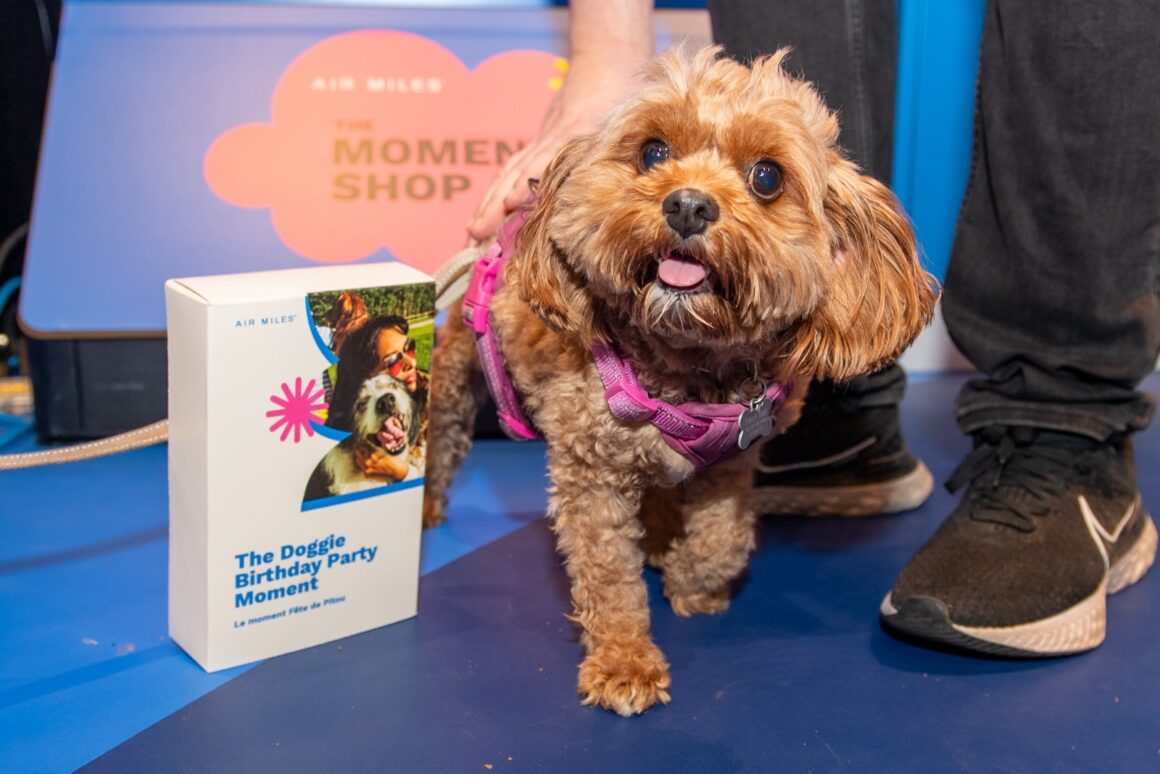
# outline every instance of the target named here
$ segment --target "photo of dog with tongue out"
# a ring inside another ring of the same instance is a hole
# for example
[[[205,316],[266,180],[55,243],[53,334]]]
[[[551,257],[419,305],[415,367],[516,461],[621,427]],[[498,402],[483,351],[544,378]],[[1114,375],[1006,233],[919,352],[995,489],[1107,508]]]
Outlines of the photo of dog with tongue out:
[[[893,193],[855,168],[836,145],[838,123],[811,85],[783,71],[784,51],[746,66],[710,49],[667,52],[648,66],[646,86],[611,114],[603,128],[564,147],[546,171],[533,203],[511,218],[477,261],[468,293],[439,332],[434,356],[424,522],[430,528],[447,518],[447,489],[469,448],[474,417],[489,387],[505,431],[515,438],[544,438],[550,482],[548,514],[571,586],[572,613],[584,652],[577,683],[581,701],[629,716],[670,700],[670,666],[650,635],[647,589],[642,575],[646,562],[661,572],[665,595],[677,616],[722,613],[755,545],[756,517],[748,502],[754,456],[760,443],[796,422],[810,380],[823,377],[841,381],[871,371],[896,357],[928,323],[938,293],[919,261],[913,232]]]
[[[414,400],[403,382],[387,374],[379,374],[363,382],[354,407],[354,425],[351,434],[323,457],[308,481],[303,500],[309,501],[335,495],[343,495],[382,487],[385,483],[405,480],[421,475],[409,458],[419,439],[420,423]],[[393,471],[380,462],[381,474],[369,476],[363,459],[365,455],[376,454],[393,464]]]
[[[382,288],[321,292],[308,295],[314,341],[330,363],[321,375],[325,405],[314,414],[320,422],[313,427],[322,436],[339,441],[318,462],[308,479],[303,498],[311,510],[348,499],[384,493],[391,485],[422,480],[426,462],[426,409],[429,384],[431,342],[433,338],[433,283]],[[321,323],[333,321],[336,310],[363,309],[360,322],[347,326],[340,345],[328,345]]]

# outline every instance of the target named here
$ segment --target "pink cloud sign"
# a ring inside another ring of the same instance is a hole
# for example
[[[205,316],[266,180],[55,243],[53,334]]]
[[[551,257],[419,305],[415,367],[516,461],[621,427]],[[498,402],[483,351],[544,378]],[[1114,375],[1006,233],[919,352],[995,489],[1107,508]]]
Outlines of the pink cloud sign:
[[[559,58],[541,51],[510,51],[491,57],[471,71],[449,50],[419,35],[387,30],[367,30],[334,36],[308,49],[287,68],[273,94],[270,123],[235,126],[217,138],[205,154],[204,173],[209,186],[219,198],[242,208],[270,208],[273,227],[287,246],[307,259],[322,263],[343,263],[365,258],[383,247],[402,261],[430,272],[465,244],[467,222],[502,163],[533,138],[566,66]]]

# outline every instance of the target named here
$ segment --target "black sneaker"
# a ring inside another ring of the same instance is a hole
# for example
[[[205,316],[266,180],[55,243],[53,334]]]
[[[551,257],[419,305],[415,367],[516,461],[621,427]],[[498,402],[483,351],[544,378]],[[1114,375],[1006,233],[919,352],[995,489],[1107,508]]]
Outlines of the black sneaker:
[[[755,504],[759,513],[854,517],[894,513],[916,508],[926,501],[932,489],[932,477],[926,466],[909,452],[901,432],[897,405],[867,408],[849,404],[816,384],[811,389],[799,421],[784,434],[766,442],[760,452],[760,461],[755,476]]]
[[[961,503],[905,568],[880,607],[881,619],[888,627],[911,636],[984,653],[1008,656],[1059,656],[1094,649],[1105,639],[1107,597],[1138,581],[1152,564],[1157,548],[1157,530],[1143,506],[1136,486],[1131,446],[1126,438],[1115,443],[1099,443],[1079,436],[1020,428],[991,428],[975,436],[975,447],[948,481],[948,488],[970,485]]]

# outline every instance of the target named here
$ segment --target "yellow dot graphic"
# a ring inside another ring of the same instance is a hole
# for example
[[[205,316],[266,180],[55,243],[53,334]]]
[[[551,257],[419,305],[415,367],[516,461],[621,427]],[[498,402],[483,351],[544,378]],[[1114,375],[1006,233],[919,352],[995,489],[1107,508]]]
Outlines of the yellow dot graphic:
[[[551,77],[548,82],[549,89],[553,91],[558,91],[562,86],[566,75],[569,68],[569,64],[567,60],[562,58],[557,58],[553,64],[554,69],[561,74]]]

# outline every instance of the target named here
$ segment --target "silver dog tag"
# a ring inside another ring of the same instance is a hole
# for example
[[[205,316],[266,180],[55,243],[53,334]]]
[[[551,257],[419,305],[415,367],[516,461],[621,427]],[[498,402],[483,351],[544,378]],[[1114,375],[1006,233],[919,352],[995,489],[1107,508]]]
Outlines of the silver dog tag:
[[[771,415],[774,402],[766,395],[762,395],[750,401],[748,408],[741,413],[738,418],[739,431],[738,436],[738,444],[741,449],[747,449],[753,441],[770,433],[774,427]]]

